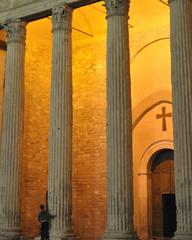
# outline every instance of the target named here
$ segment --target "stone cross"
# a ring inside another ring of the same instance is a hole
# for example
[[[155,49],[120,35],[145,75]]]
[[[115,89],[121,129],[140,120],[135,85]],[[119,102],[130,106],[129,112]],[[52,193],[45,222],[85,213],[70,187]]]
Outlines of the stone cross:
[[[166,117],[172,117],[172,113],[166,113],[166,107],[162,107],[162,114],[157,114],[156,117],[158,119],[162,118],[162,131],[167,131],[166,121]]]

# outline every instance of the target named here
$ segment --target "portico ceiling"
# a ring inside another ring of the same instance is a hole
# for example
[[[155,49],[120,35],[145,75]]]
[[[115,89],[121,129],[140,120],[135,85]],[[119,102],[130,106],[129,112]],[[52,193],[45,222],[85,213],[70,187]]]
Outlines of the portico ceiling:
[[[130,16],[129,22],[130,28],[130,34],[135,32],[139,32],[161,27],[169,25],[169,7],[167,1],[157,0],[131,0],[129,17]],[[73,39],[76,40],[93,37],[106,32],[106,11],[103,5],[105,2],[101,1],[94,4],[89,5],[79,8],[74,11],[73,20]]]
[[[130,11],[129,15],[130,17],[129,21],[130,27],[130,33],[140,31],[144,31],[148,29],[169,25],[169,7],[167,1],[157,0],[132,0],[130,6]],[[75,10],[74,14],[73,23],[73,27],[94,36],[98,34],[106,32],[106,22],[105,18],[106,14],[105,7],[103,6],[103,2],[99,2],[94,4],[83,7]],[[77,39],[83,37],[82,34],[76,31],[74,38]]]
[[[161,27],[169,25],[169,7],[166,0],[131,0],[129,17],[130,16],[129,22],[130,26],[130,34],[135,32],[139,32]],[[106,33],[106,18],[105,20],[106,14],[105,8],[102,1],[96,3],[79,8],[74,10],[73,21],[73,39],[76,40],[90,38]],[[45,27],[45,21],[49,25],[49,31],[51,27],[51,16],[43,21],[43,23],[39,23],[42,21],[38,21],[38,26],[35,31],[34,27],[35,34],[41,35],[48,34],[47,29]]]

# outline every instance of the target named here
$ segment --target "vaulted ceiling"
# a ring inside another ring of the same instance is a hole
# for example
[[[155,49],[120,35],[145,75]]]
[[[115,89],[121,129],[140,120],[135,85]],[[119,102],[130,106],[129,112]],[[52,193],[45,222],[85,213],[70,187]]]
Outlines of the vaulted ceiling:
[[[166,0],[131,0],[129,17],[130,16],[129,22],[130,28],[130,33],[138,32],[169,25],[169,7]],[[73,20],[73,26],[74,28],[84,32],[88,35],[92,35],[94,36],[98,34],[106,32],[106,21],[105,17],[106,15],[105,8],[103,5],[103,1],[97,3],[80,8],[75,10]],[[78,39],[84,37],[81,33],[76,30],[76,32],[74,35],[74,39]]]
[[[129,16],[130,16],[129,22],[130,30],[130,34],[137,32],[140,32],[169,25],[169,7],[166,0],[131,0]],[[106,33],[106,18],[105,20],[106,14],[105,8],[103,5],[103,0],[94,4],[88,5],[84,7],[79,8],[74,11],[73,20],[73,40],[77,40],[95,37],[101,34]],[[37,21],[38,25],[34,24],[34,34],[37,34],[39,37],[48,35],[51,29],[51,16],[41,21]],[[45,24],[48,26],[45,28]],[[2,39],[1,33],[0,35],[1,39]]]

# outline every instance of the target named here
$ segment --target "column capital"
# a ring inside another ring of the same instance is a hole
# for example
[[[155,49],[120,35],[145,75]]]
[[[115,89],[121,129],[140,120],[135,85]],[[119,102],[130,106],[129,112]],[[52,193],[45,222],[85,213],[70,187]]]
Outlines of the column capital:
[[[107,13],[107,17],[123,15],[129,14],[128,13],[130,2],[130,0],[104,0],[105,4],[103,5],[106,7]]]
[[[63,5],[63,4],[53,8],[52,11],[52,31],[62,30],[71,31],[72,31],[72,15],[73,9],[67,5]]]
[[[7,41],[8,43],[12,42],[16,42],[20,43],[25,44],[26,30],[26,22],[24,22],[19,19],[11,19],[13,20],[9,20],[5,25],[4,23],[4,28],[7,33]]]

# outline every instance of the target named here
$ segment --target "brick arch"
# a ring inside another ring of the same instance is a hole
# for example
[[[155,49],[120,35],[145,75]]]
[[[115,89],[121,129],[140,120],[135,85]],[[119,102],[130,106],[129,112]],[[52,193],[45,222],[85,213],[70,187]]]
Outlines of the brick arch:
[[[165,149],[169,149],[173,150],[174,148],[173,144],[173,140],[161,140],[156,142],[155,142],[147,147],[144,152],[141,158],[141,164],[139,170],[139,174],[145,173],[148,174],[148,173],[151,174],[151,168],[154,154],[160,151]]]
[[[151,201],[151,194],[152,196],[151,189],[152,180],[151,177],[151,169],[153,158],[153,157],[156,153],[165,149],[168,149],[173,150],[173,140],[162,140],[153,143],[146,148],[141,158],[141,163],[139,168],[138,177],[138,196],[140,204],[139,205],[139,214],[140,218],[139,227],[139,234],[142,238],[143,239],[148,239],[148,238],[151,234],[151,228],[152,218],[151,220],[152,211],[150,203]]]
[[[138,50],[134,56],[133,56],[131,60],[131,65],[132,63],[139,54],[144,50],[151,45],[156,43],[160,41],[169,40],[170,40],[170,37],[161,37],[163,38],[159,38],[152,41],[148,43]]]
[[[132,115],[132,129],[134,130],[137,125],[147,113],[157,106],[163,103],[172,104],[172,101],[171,92],[167,90],[162,90],[152,94],[139,103],[136,107],[133,108]]]

